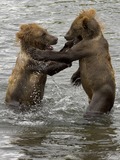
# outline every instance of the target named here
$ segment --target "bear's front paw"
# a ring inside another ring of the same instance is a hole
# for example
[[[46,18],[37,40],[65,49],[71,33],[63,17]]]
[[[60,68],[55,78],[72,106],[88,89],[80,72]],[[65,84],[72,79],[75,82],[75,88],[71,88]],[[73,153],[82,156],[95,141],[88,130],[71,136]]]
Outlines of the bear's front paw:
[[[29,55],[33,55],[36,51],[36,48],[32,47],[28,48],[27,47],[27,52]]]
[[[60,52],[64,52],[62,51],[66,52],[67,51],[74,45],[73,40],[66,42],[64,46],[60,51]]]
[[[71,81],[72,85],[76,86],[80,86],[81,84],[81,79],[79,75],[79,77],[75,74],[73,74],[71,78]]]
[[[41,50],[33,47],[31,47],[27,49],[27,53],[31,56],[32,59],[41,61],[42,59],[43,61],[43,58],[41,54],[42,54]]]

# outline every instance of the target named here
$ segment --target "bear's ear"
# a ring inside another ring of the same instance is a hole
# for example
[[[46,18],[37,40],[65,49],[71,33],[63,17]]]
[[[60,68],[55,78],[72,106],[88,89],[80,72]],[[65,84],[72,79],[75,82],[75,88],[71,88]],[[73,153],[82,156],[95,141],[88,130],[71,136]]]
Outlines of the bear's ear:
[[[21,30],[25,30],[28,29],[28,25],[26,24],[22,24],[20,27]]]
[[[88,25],[89,19],[86,17],[84,17],[82,21],[82,25],[84,29],[88,29]]]
[[[23,39],[24,36],[22,32],[20,31],[16,33],[16,40],[18,41],[22,39]]]
[[[88,13],[91,18],[94,17],[95,17],[96,13],[96,10],[94,9],[90,9],[88,12]]]
[[[29,25],[25,24],[22,24],[20,27],[20,31],[16,33],[16,37],[17,41],[22,40],[25,36],[26,30],[28,33],[29,29]]]

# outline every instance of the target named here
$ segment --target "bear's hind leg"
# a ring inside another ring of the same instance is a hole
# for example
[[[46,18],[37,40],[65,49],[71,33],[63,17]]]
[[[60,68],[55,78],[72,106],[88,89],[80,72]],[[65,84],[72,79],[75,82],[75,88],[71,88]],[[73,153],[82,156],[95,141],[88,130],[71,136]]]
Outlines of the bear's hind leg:
[[[103,88],[94,93],[90,103],[88,107],[87,108],[85,115],[86,117],[87,115],[90,116],[88,115],[94,116],[99,115],[110,112],[110,111],[113,106],[115,97],[115,93],[112,87],[108,85],[105,85],[102,87]]]

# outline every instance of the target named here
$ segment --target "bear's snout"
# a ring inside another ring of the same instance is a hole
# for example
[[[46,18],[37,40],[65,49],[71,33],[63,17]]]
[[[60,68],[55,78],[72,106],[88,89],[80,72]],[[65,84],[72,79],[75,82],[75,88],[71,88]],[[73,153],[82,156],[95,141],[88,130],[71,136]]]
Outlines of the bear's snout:
[[[58,38],[56,37],[54,37],[53,44],[57,44],[58,40]]]

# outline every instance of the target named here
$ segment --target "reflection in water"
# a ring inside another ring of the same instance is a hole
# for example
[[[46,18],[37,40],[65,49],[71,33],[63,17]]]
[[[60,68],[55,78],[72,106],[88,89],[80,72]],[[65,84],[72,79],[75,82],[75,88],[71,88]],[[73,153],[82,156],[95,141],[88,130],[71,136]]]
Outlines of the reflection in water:
[[[112,123],[110,120],[110,116],[109,118],[103,117],[101,121],[100,118],[97,122],[93,122],[82,120],[83,124],[66,126],[44,126],[40,128],[41,127],[29,127],[25,129],[22,130],[21,133],[14,135],[14,139],[11,143],[20,147],[20,152],[25,155],[21,158],[21,160],[25,158],[39,158],[43,159],[43,158],[51,160],[56,159],[62,160],[67,159],[86,160],[90,159],[91,160],[102,160],[102,159],[106,160],[110,160],[110,156],[115,153],[119,148],[120,150],[118,143],[115,139],[116,135],[116,128],[112,127]]]
[[[48,153],[45,153],[45,149],[46,150],[43,145],[44,144],[42,144],[45,139],[46,139],[48,134],[50,134],[51,130],[51,129],[48,128],[50,127],[44,128],[28,128],[23,130],[19,135],[15,136],[13,142],[12,140],[12,144],[19,146],[21,151],[20,152],[25,155],[20,158],[40,158],[42,157],[43,159],[44,156],[47,157]],[[49,151],[50,150],[46,151],[49,152]]]
[[[91,158],[91,160],[96,160],[109,159],[108,156],[108,155],[110,151],[115,152],[118,146],[118,145],[116,141],[114,141],[114,137],[111,136],[116,136],[115,129],[110,126],[110,122],[109,124],[103,124],[99,126],[100,125],[93,124],[95,125],[86,126],[84,127],[83,134],[85,137],[85,144],[83,146],[82,150],[85,154],[83,156],[83,160],[89,160],[87,159]]]

